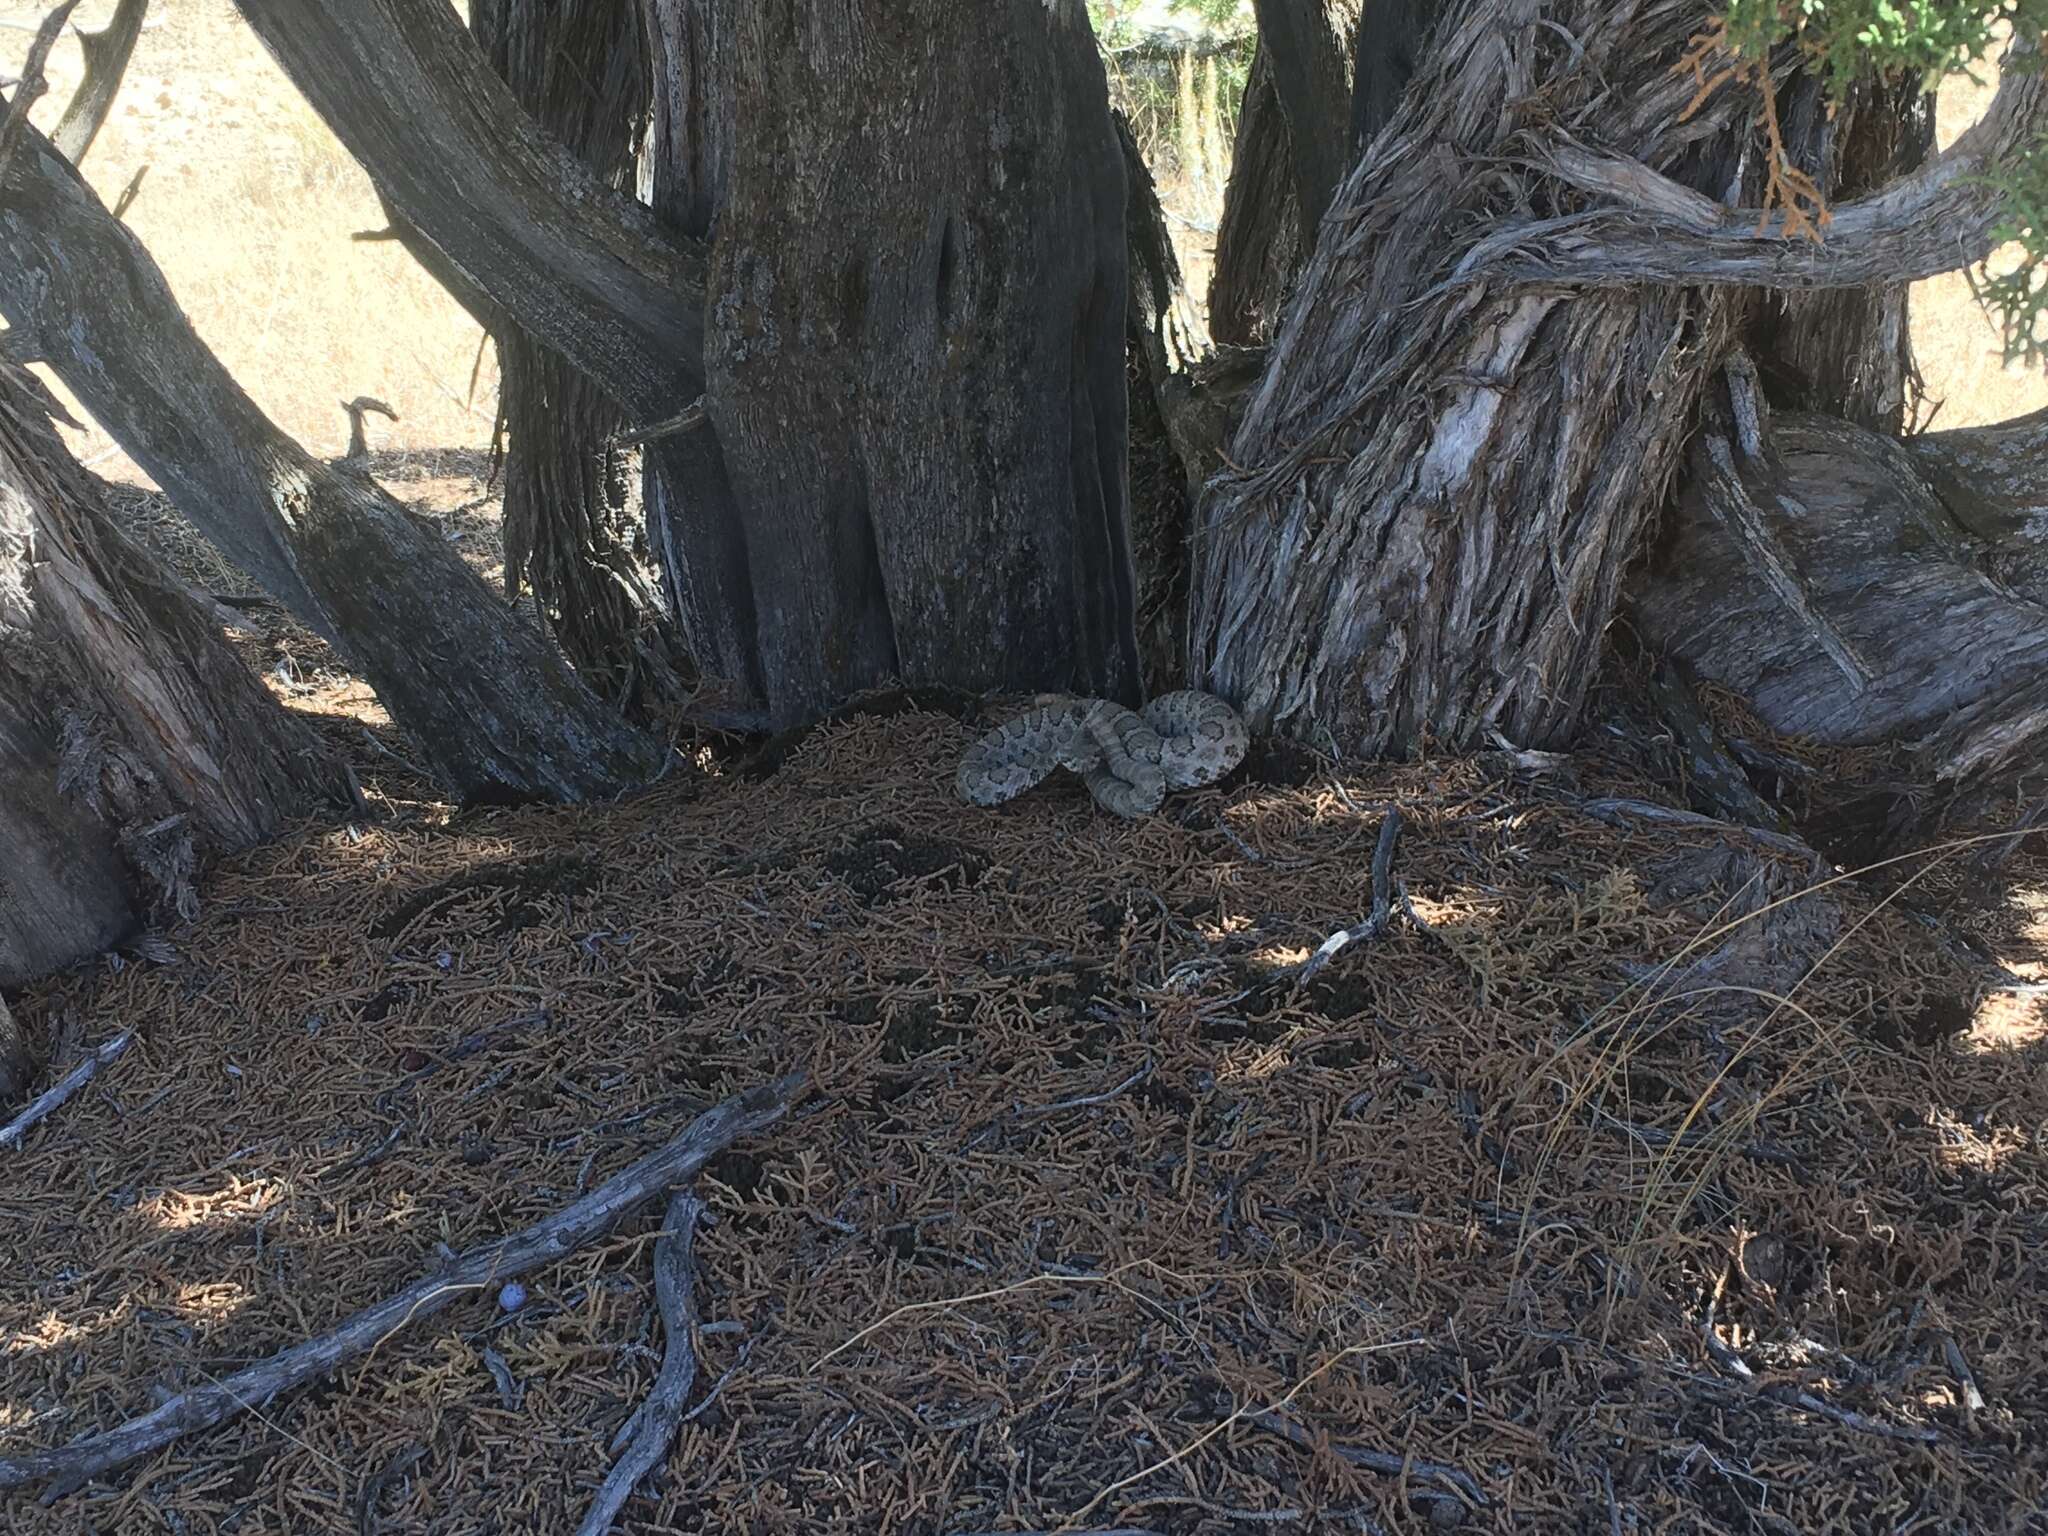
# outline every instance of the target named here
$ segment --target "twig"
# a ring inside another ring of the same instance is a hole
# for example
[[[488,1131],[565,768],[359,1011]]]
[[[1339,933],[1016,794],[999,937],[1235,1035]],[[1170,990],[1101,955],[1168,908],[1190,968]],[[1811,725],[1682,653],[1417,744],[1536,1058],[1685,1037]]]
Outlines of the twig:
[[[628,447],[691,430],[703,424],[707,418],[702,396],[675,416],[642,428],[616,435],[611,441],[614,447]]]
[[[1373,897],[1372,913],[1364,923],[1332,933],[1299,969],[1293,979],[1295,987],[1305,985],[1342,950],[1355,942],[1379,936],[1386,930],[1392,915],[1392,863],[1402,824],[1399,808],[1389,806],[1383,819],[1371,868]]]
[[[1922,1444],[1938,1444],[1940,1437],[1937,1431],[1926,1428],[1889,1424],[1837,1406],[1804,1391],[1794,1391],[1780,1398],[1799,1408],[1831,1419],[1849,1429],[1891,1440]],[[1767,1388],[1763,1396],[1778,1396]]]
[[[1967,1360],[1954,1337],[1944,1330],[1937,1333],[1947,1365],[1964,1390],[1966,1407],[1972,1414],[1984,1411],[1986,1403]]]
[[[971,1137],[966,1145],[970,1148],[980,1145],[1006,1125],[1043,1118],[1076,1109],[1106,1104],[1150,1077],[1155,1067],[1149,1057],[1139,1068],[1113,1087],[1093,1094],[1083,1095],[1040,1106],[1014,1106],[1009,1112],[984,1126]]]
[[[805,1083],[804,1074],[795,1073],[722,1102],[667,1142],[582,1198],[521,1232],[473,1248],[403,1291],[358,1312],[327,1333],[292,1346],[235,1375],[179,1395],[127,1423],[60,1448],[0,1458],[0,1489],[48,1478],[79,1482],[137,1459],[194,1432],[209,1429],[302,1384],[327,1375],[409,1325],[446,1309],[463,1294],[495,1285],[556,1262],[615,1229],[621,1221],[671,1186],[691,1178],[705,1163],[741,1138],[779,1121]]]
[[[652,1388],[620,1434],[630,1442],[602,1483],[577,1536],[604,1536],[639,1484],[664,1459],[679,1428],[683,1405],[696,1378],[698,1363],[692,1334],[698,1320],[694,1299],[692,1266],[696,1228],[708,1208],[686,1188],[672,1194],[665,1218],[666,1233],[656,1242],[654,1259],[656,1301],[667,1338],[667,1351]]]
[[[49,89],[44,67],[66,21],[80,0],[64,0],[37,28],[17,84],[11,97],[4,117],[0,117],[0,172],[4,172],[28,119],[31,107]]]
[[[1578,809],[1611,825],[1624,826],[1627,817],[1674,826],[1729,832],[1748,837],[1767,846],[1810,859],[1816,856],[1814,850],[1798,838],[1645,801],[1621,797],[1602,797],[1579,802]]]
[[[58,1082],[30,1103],[4,1127],[0,1127],[0,1149],[21,1144],[28,1131],[78,1093],[101,1069],[124,1053],[136,1031],[131,1027],[98,1047],[75,1066]]]
[[[1242,1421],[1286,1439],[1302,1450],[1313,1452],[1323,1447],[1350,1465],[1385,1476],[1414,1478],[1437,1485],[1437,1489],[1419,1491],[1417,1497],[1432,1499],[1458,1497],[1480,1507],[1488,1503],[1476,1480],[1457,1467],[1325,1440],[1277,1412],[1261,1410],[1244,1414]]]
[[[356,1507],[358,1536],[374,1536],[377,1524],[377,1506],[385,1487],[403,1476],[427,1454],[427,1445],[414,1441],[404,1447],[384,1468],[366,1480],[358,1496]]]

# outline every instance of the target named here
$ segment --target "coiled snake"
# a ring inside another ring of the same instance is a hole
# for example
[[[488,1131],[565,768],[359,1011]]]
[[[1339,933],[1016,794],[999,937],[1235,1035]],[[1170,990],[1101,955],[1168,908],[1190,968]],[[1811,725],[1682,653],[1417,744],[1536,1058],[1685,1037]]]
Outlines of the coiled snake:
[[[964,754],[955,777],[958,791],[971,805],[992,806],[1014,798],[1062,767],[1082,776],[1097,803],[1117,816],[1132,818],[1157,810],[1167,792],[1219,781],[1244,758],[1249,746],[1248,732],[1238,714],[1220,698],[1193,690],[1161,695],[1136,712],[1107,700],[1056,696],[982,737]]]

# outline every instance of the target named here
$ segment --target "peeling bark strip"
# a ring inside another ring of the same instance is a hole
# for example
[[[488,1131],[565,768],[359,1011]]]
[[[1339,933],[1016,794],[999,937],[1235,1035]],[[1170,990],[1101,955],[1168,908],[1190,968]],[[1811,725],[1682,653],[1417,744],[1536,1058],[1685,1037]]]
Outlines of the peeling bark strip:
[[[344,808],[355,796],[346,771],[305,724],[285,711],[227,645],[209,614],[110,521],[95,484],[65,450],[17,370],[0,363],[0,984],[13,985],[100,951],[125,936],[148,905],[189,913],[195,903],[190,879],[203,857],[239,850],[276,834],[292,818]]]
[[[1250,723],[1370,757],[1432,741],[1460,750],[1499,732],[1520,745],[1554,744],[1573,730],[1626,564],[1675,471],[1700,389],[1729,334],[1728,304],[1681,288],[1582,295],[1499,285],[1465,274],[1477,261],[1472,232],[1579,204],[1558,180],[1515,174],[1531,134],[1569,133],[1591,144],[1624,144],[1654,166],[1702,186],[1726,187],[1735,157],[1707,163],[1742,103],[1726,92],[1681,123],[1694,87],[1671,70],[1698,26],[1698,8],[1671,0],[1617,10],[1615,0],[1462,0],[1440,20],[1415,84],[1337,196],[1231,451],[1236,470],[1214,480],[1198,521],[1191,638],[1199,684],[1240,703]]]
[[[583,686],[544,634],[498,604],[446,543],[415,525],[398,503],[373,483],[322,464],[274,428],[194,333],[150,256],[33,128],[0,179],[0,314],[36,329],[52,367],[114,438],[165,488],[182,512],[275,597],[358,664],[395,720],[413,735],[447,786],[464,802],[584,799],[644,782],[660,761],[659,747],[618,722]]]
[[[782,0],[657,0],[660,35],[671,41],[657,75],[662,131],[681,135],[685,185],[657,178],[657,205],[717,210],[706,339],[706,429],[671,441],[700,458],[656,508],[689,605],[684,614],[704,671],[738,683],[757,679],[772,724],[787,724],[892,678],[979,690],[1056,688],[1129,699],[1138,687],[1132,565],[1126,528],[1125,181],[1101,64],[1080,0],[1006,0],[976,7],[940,0],[813,6]],[[707,601],[700,561],[741,551],[753,623]]]

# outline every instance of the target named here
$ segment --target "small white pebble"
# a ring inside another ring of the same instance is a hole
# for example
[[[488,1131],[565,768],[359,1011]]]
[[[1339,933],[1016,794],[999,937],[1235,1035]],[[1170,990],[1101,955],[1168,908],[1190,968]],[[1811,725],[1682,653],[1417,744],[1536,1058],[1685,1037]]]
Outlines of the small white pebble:
[[[501,1289],[498,1300],[501,1310],[508,1312],[518,1311],[527,1301],[527,1292],[523,1284],[515,1281],[506,1283]]]

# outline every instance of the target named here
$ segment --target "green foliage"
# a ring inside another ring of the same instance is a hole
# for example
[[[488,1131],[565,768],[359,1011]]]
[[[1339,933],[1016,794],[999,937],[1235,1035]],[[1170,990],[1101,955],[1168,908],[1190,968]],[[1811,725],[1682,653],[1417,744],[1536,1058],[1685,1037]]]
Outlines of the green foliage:
[[[1968,73],[1991,56],[2006,35],[2048,34],[2048,0],[1731,0],[1723,18],[1726,43],[1738,57],[1757,66],[1782,44],[1795,45],[1809,70],[1824,78],[1838,99],[1861,77],[1918,73],[1931,88],[1953,73]],[[2048,143],[2041,143],[1983,180],[2003,193],[2007,211],[1996,238],[2019,245],[2021,259],[1995,271],[1988,263],[1969,274],[1974,292],[2001,329],[2007,360],[2048,361],[2048,170]],[[2040,68],[2038,55],[2008,62],[2008,68]]]
[[[1920,71],[1933,80],[1983,61],[1997,44],[2003,26],[2038,32],[2048,27],[2048,0],[1824,0],[1732,0],[1724,16],[1729,42],[1744,57],[1761,58],[1782,41],[1796,41],[1814,71],[1825,75],[1838,90],[1845,90],[1857,77],[1871,72]]]
[[[1978,301],[2000,326],[2006,362],[2048,363],[2048,245],[2048,144],[2036,143],[2018,164],[1985,179],[2004,194],[2006,212],[1995,233],[1997,241],[2017,243],[2021,258],[2007,270],[1996,270],[1988,263],[1968,275]]]

